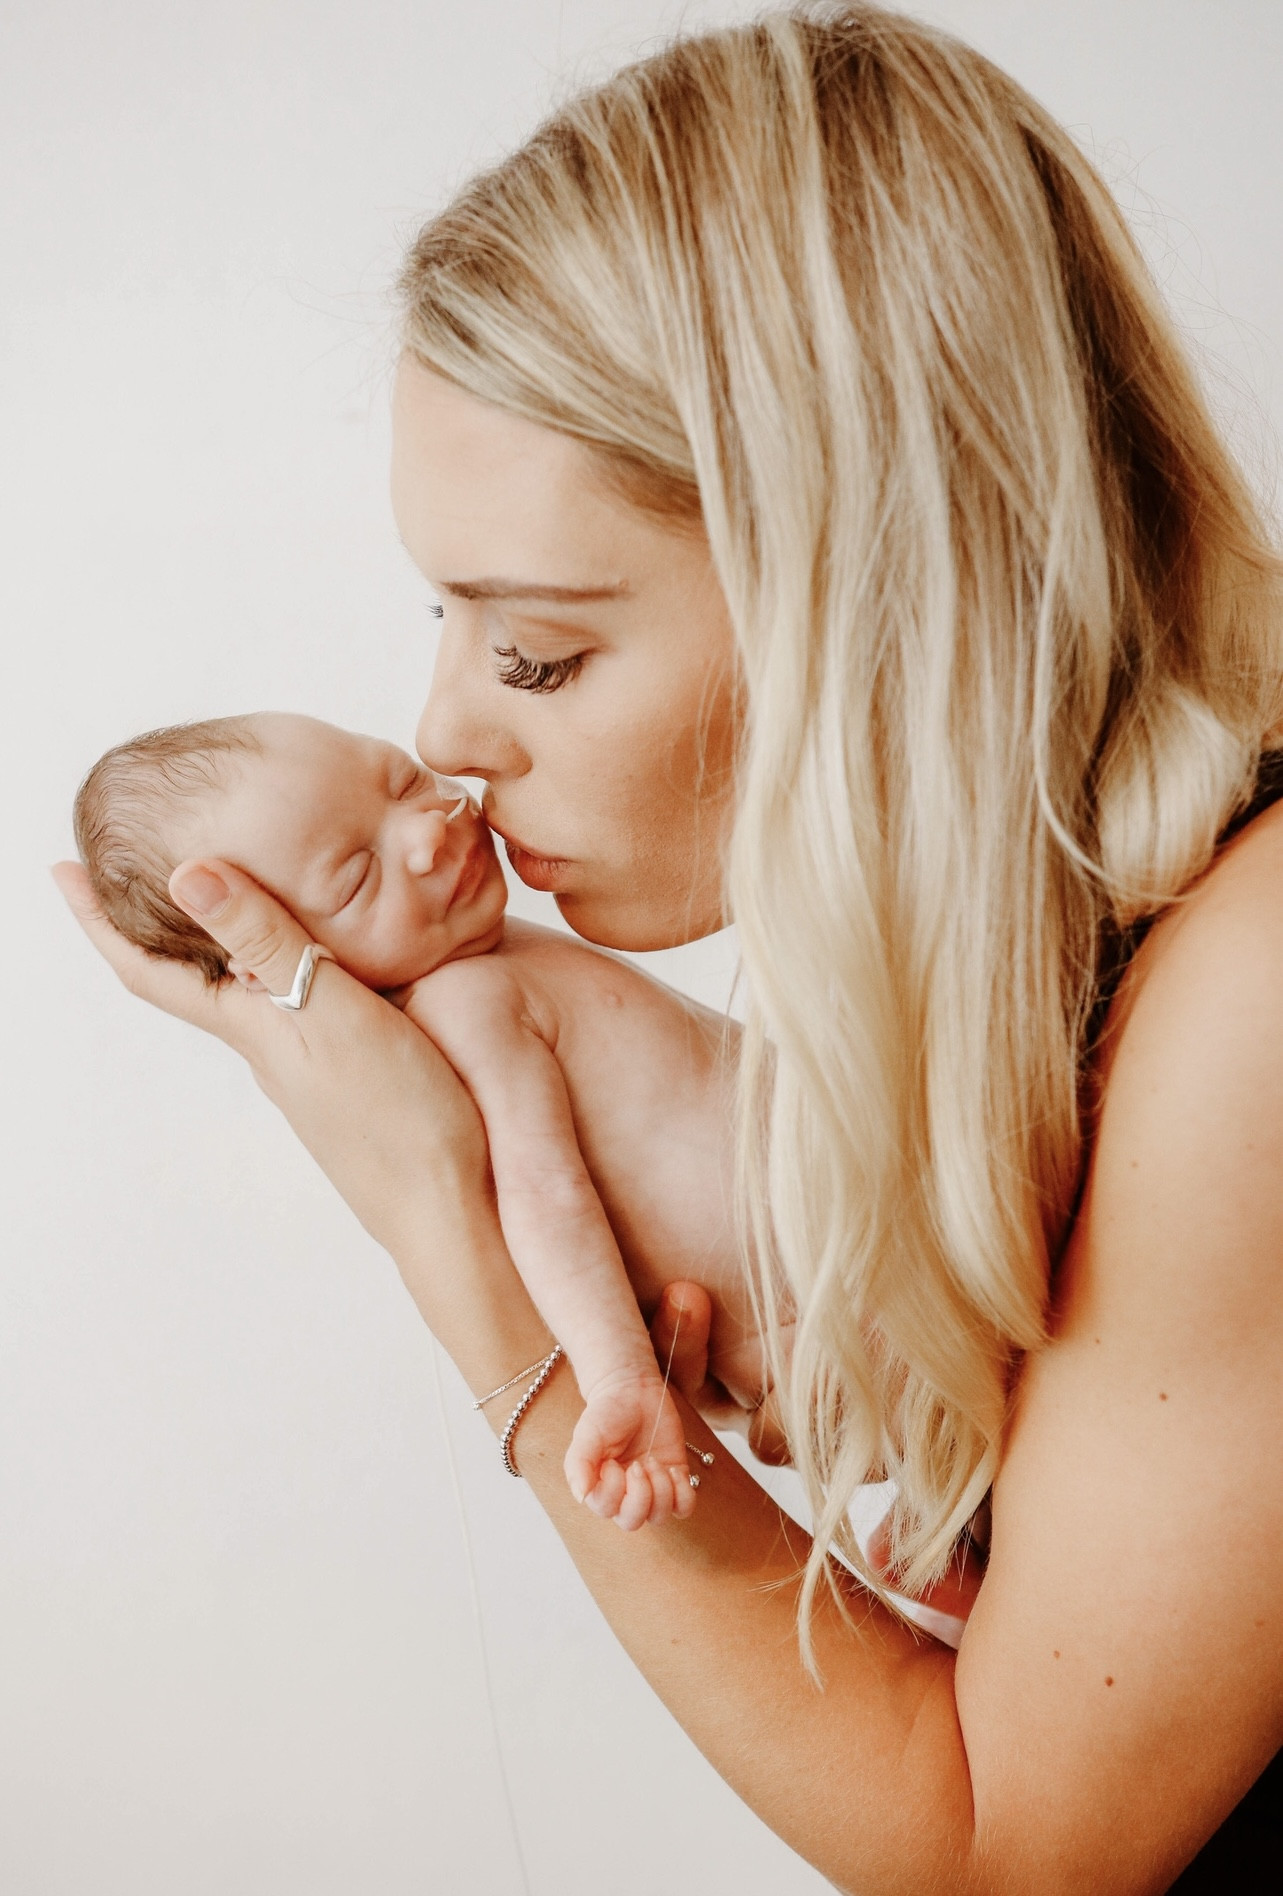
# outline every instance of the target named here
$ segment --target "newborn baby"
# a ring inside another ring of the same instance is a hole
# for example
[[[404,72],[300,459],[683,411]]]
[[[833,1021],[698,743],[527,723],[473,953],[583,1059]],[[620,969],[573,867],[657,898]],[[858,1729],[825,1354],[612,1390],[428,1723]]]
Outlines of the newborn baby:
[[[745,1411],[763,1400],[763,1355],[729,1221],[728,1023],[645,976],[618,957],[545,929],[505,918],[506,885],[485,820],[458,785],[437,777],[392,745],[297,715],[260,714],[159,731],[108,753],[90,772],[76,800],[76,842],[106,913],[122,932],[150,951],[198,963],[211,981],[246,974],[168,897],[168,876],[182,859],[203,856],[234,862],[280,899],[348,972],[394,999],[440,1048],[471,1092],[486,1126],[502,1227],[514,1261],[541,1314],[565,1349],[586,1405],[565,1458],[566,1477],[579,1500],[593,1494],[612,1461],[649,1483],[652,1512],[663,1482],[683,1514],[691,1502],[684,1430],[645,1328],[665,1283],[684,1277],[703,1283],[714,1300],[709,1373]]]

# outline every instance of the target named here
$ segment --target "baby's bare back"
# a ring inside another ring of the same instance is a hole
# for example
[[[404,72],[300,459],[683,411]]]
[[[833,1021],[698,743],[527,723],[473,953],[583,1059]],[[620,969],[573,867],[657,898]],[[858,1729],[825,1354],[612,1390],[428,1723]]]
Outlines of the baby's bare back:
[[[500,1014],[519,1004],[526,1022],[552,1050],[564,1076],[581,1153],[612,1225],[642,1312],[649,1320],[664,1285],[682,1277],[703,1284],[714,1301],[711,1367],[730,1387],[751,1382],[756,1356],[753,1327],[732,1229],[732,1086],[739,1031],[735,1024],[656,982],[619,958],[539,926],[508,920],[502,945],[489,954],[449,963],[418,983],[407,1009],[443,1046],[467,1083],[470,1053]]]

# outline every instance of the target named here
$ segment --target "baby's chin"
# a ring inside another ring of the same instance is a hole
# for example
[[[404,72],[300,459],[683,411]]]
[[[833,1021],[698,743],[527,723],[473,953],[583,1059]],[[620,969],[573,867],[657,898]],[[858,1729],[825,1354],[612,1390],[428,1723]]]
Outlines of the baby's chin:
[[[383,993],[394,993],[411,985],[447,962],[489,952],[500,944],[504,930],[504,919],[501,915],[481,932],[463,941],[451,938],[443,931],[415,945],[414,952],[391,958],[366,959],[350,952],[335,951],[338,962],[364,984]]]

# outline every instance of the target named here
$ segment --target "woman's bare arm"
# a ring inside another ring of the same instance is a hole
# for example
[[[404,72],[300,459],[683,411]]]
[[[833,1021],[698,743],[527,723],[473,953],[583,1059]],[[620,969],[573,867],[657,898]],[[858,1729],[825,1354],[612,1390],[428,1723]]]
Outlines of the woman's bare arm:
[[[989,1570],[959,1656],[913,1639],[874,1607],[854,1633],[829,1614],[818,1631],[824,1695],[802,1678],[788,1632],[794,1590],[756,1591],[760,1575],[788,1576],[790,1533],[739,1470],[719,1465],[701,1489],[701,1515],[678,1535],[644,1536],[634,1567],[609,1559],[543,1478],[564,1417],[534,1414],[523,1450],[531,1477],[616,1630],[681,1721],[755,1810],[841,1887],[863,1890],[1161,1892],[1283,1743],[1283,1457],[1283,966],[1283,820],[1230,857],[1193,901],[1158,930],[1129,987],[1085,1204],[1062,1275],[1051,1346],[1027,1367],[995,1502]]]
[[[914,1635],[877,1606],[856,1599],[854,1626],[825,1608],[815,1634],[826,1689],[815,1689],[798,1660],[792,1614],[805,1541],[738,1466],[719,1454],[692,1519],[627,1537],[572,1503],[559,1469],[579,1407],[571,1378],[558,1374],[522,1424],[516,1456],[626,1648],[713,1763],[770,1825],[841,1888],[872,1892],[1157,1892],[1165,1888],[1283,1740],[1282,1474],[1275,1448],[1283,1419],[1283,893],[1283,827],[1268,847],[1241,854],[1169,928],[1156,930],[1109,1084],[1090,1189],[1073,1248],[1052,1345],[1028,1367],[995,1502],[990,1568],[959,1656]],[[370,1010],[396,1013],[324,964],[307,1011],[291,1020],[238,989],[207,1002],[88,921],[92,933],[134,988],[236,1044],[366,1224],[393,1253],[422,1312],[477,1391],[539,1354],[546,1335],[507,1260],[477,1152],[474,1119],[436,1066]],[[244,879],[214,931],[278,992],[293,972],[302,931]]]

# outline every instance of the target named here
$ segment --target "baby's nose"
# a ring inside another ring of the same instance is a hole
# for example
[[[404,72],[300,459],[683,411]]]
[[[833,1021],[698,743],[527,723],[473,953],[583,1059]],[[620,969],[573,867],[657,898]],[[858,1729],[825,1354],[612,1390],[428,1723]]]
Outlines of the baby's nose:
[[[415,813],[413,832],[407,849],[406,862],[411,873],[418,875],[430,875],[438,860],[446,840],[448,819],[447,813],[439,809]]]

